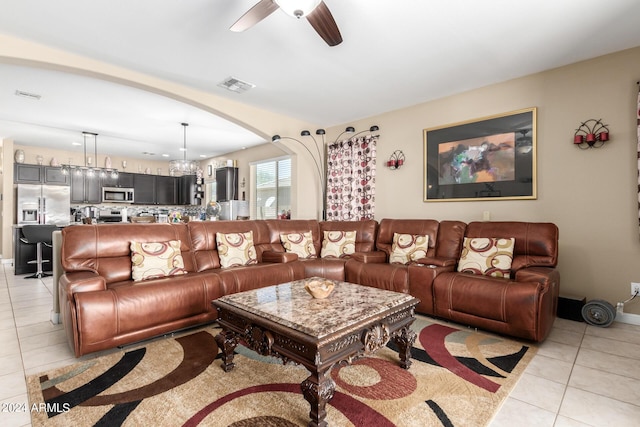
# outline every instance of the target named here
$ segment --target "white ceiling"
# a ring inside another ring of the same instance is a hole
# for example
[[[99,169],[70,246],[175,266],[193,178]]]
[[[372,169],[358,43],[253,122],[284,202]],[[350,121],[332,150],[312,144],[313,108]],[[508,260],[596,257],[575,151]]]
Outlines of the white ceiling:
[[[640,45],[640,0],[552,0],[524,1],[502,0],[325,0],[343,34],[343,44],[329,48],[305,20],[298,20],[278,11],[242,34],[227,29],[259,0],[19,0],[0,0],[0,32],[145,73],[326,127],[339,124]],[[99,152],[140,158],[153,154],[158,161],[163,153],[179,158],[184,135],[180,122],[188,122],[187,143],[189,158],[211,157],[265,142],[263,138],[201,110],[149,93],[103,81],[53,71],[0,64],[0,137],[13,138],[19,145],[52,145],[69,150],[71,142],[82,140],[82,130],[98,133]],[[230,75],[257,85],[245,94],[236,94],[216,86]],[[40,102],[15,96],[16,89],[41,95]]]

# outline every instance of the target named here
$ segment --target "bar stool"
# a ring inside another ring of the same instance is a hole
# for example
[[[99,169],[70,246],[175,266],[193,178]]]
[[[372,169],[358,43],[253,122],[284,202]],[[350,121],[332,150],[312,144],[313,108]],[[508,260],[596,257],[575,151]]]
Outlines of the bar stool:
[[[36,244],[36,250],[37,256],[36,260],[28,261],[28,264],[37,264],[37,271],[32,275],[26,277],[29,278],[41,278],[47,276],[52,276],[52,274],[43,272],[42,264],[45,263],[50,262],[50,260],[43,260],[42,251],[42,245],[46,245],[48,247],[52,247],[52,233],[59,228],[54,225],[24,225],[22,228],[22,232],[24,236],[19,239],[26,244]]]

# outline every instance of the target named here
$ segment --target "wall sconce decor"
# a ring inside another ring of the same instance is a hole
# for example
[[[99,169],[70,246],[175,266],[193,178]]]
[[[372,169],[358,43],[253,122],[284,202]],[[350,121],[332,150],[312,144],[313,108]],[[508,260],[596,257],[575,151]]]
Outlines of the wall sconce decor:
[[[393,170],[399,169],[404,163],[405,159],[405,157],[402,151],[400,150],[396,150],[390,157],[388,161],[386,162],[386,166]]]
[[[608,126],[602,123],[602,119],[595,120],[594,118],[581,123],[581,124],[574,134],[574,145],[575,145],[582,149],[593,148],[599,148],[607,141],[609,141],[610,136]]]
[[[207,168],[207,172],[209,177],[211,177],[213,174],[213,165],[209,164]]]

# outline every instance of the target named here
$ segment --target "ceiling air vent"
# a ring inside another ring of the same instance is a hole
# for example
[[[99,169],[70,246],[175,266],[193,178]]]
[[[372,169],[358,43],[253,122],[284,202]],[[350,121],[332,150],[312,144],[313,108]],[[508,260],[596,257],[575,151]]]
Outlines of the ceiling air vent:
[[[23,91],[19,90],[15,90],[15,95],[21,97],[30,99],[35,100],[39,100],[41,99],[41,95],[36,94]]]
[[[217,85],[220,87],[225,88],[233,92],[242,93],[256,86],[255,85],[247,82],[245,82],[233,77],[229,77],[222,82]]]

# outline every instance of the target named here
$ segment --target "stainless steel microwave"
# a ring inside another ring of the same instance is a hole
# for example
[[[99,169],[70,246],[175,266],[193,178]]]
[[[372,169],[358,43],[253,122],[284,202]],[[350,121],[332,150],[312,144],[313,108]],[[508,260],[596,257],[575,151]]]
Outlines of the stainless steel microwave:
[[[132,188],[106,187],[102,187],[102,203],[134,203],[134,189]]]

